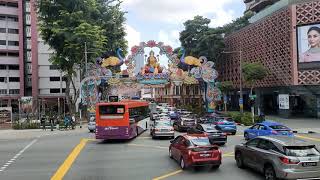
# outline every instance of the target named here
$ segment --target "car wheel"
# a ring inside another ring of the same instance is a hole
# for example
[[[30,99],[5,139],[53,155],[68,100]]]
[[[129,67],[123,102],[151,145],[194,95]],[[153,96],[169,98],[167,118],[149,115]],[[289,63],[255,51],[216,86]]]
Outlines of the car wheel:
[[[172,160],[173,159],[171,147],[169,150],[169,156]]]
[[[244,168],[244,165],[242,156],[240,152],[237,152],[235,156],[236,162],[238,168]]]
[[[93,130],[89,130],[90,133],[93,133]]]
[[[265,180],[277,180],[275,172],[272,166],[271,165],[267,165],[269,166],[266,166],[265,171],[264,169]]]
[[[244,136],[245,140],[249,140],[249,136],[248,133],[244,133]]]
[[[181,169],[186,169],[185,161],[184,160],[182,156],[180,160],[180,165]]]

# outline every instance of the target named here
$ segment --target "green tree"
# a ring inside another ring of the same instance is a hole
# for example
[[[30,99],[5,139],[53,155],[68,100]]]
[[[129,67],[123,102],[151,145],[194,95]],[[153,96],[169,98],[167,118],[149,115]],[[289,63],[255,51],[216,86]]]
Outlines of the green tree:
[[[75,69],[79,68],[82,72],[85,66],[84,59],[84,47],[86,42],[89,51],[88,58],[89,62],[93,62],[96,57],[100,56],[103,52],[110,51],[115,51],[116,47],[121,47],[125,50],[127,46],[124,37],[125,34],[123,24],[125,20],[124,14],[120,9],[120,3],[115,0],[54,0],[38,0],[37,3],[40,30],[41,36],[44,40],[55,52],[51,56],[50,61],[54,64],[59,66],[61,70],[65,74],[66,88],[66,99],[71,113],[74,113],[76,101],[79,95],[79,90],[76,89],[75,84],[75,79],[77,72]],[[75,92],[73,97],[70,96],[70,84],[72,87],[74,92]]]
[[[233,85],[232,81],[225,81],[223,82],[218,83],[217,87],[221,90],[223,96],[227,96],[227,94],[231,89],[232,91]],[[224,108],[226,112],[227,110],[227,102],[224,102]]]
[[[267,76],[268,72],[266,68],[260,63],[245,63],[242,68],[244,79],[247,84],[248,82],[248,84],[251,88],[250,94],[252,95],[253,91],[253,89],[257,81],[262,80]]]

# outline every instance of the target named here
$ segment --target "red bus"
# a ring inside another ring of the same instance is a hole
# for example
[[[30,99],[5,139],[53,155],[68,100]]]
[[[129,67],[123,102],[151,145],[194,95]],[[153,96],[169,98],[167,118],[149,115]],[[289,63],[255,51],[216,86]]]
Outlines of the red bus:
[[[148,129],[148,123],[150,119],[149,114],[150,110],[149,109],[149,103],[145,101],[123,100],[124,101],[116,102],[98,103],[96,106],[96,139],[131,139],[137,136],[143,132]]]

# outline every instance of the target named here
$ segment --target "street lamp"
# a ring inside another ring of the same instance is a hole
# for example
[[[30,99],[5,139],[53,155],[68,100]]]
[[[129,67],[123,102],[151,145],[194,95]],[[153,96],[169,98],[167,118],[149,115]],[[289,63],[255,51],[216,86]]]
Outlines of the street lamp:
[[[242,82],[242,50],[238,50],[240,51],[230,51],[226,52],[224,51],[221,53],[228,54],[239,53],[240,59],[240,98],[239,100],[240,112],[243,113],[243,97]]]

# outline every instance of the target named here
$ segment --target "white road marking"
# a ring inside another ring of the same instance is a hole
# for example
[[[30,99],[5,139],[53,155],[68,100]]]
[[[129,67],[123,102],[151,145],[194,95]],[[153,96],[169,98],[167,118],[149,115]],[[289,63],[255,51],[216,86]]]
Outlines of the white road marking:
[[[12,158],[8,161],[0,168],[0,172],[2,172],[10,165],[14,162],[15,159],[16,161],[16,157],[17,158],[30,147],[39,139],[35,139],[32,141],[20,151]]]

